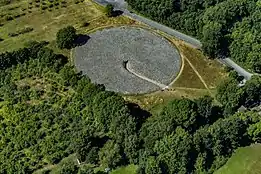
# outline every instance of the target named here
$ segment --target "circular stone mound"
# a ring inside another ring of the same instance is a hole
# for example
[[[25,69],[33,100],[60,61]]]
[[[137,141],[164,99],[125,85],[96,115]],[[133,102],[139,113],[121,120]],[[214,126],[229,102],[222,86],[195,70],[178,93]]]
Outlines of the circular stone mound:
[[[161,89],[159,86],[138,77],[131,73],[125,69],[124,62],[131,64],[132,71],[140,75],[162,84],[169,85],[179,72],[181,64],[181,58],[176,48],[167,40],[160,36],[143,29],[131,27],[121,27],[117,28],[106,29],[90,34],[90,38],[85,45],[75,48],[75,62],[77,70],[82,71],[82,73],[87,75],[95,83],[104,84],[107,90],[124,93],[145,93]]]

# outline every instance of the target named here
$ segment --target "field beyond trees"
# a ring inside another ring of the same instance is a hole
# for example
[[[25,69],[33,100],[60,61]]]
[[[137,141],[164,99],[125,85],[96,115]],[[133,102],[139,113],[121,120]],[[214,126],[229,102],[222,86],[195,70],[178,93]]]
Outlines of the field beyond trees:
[[[254,145],[237,149],[230,159],[227,162],[224,166],[214,173],[215,174],[235,174],[233,173],[240,174],[260,174],[261,172],[261,155],[260,157],[261,151],[261,145],[259,144],[254,144]]]

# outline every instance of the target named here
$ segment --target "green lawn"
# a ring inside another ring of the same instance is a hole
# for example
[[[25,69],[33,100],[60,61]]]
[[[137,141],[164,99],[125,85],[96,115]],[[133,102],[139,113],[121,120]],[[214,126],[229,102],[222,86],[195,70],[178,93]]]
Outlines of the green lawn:
[[[25,1],[18,1],[6,6],[0,7],[0,38],[4,39],[0,43],[0,52],[8,51],[16,49],[22,47],[26,43],[31,40],[35,40],[42,41],[42,40],[51,41],[55,40],[55,37],[58,30],[69,25],[74,26],[77,30],[78,34],[79,33],[85,34],[91,32],[97,28],[100,28],[108,26],[114,26],[128,24],[132,24],[135,22],[129,18],[122,16],[115,17],[109,18],[104,14],[104,8],[91,1],[92,0],[77,1],[78,3],[74,0],[66,0],[66,2],[61,0],[55,2],[54,4],[59,3],[56,5],[50,6],[49,1],[45,0],[37,2],[33,1],[31,2]],[[16,33],[26,28],[32,28],[33,30],[29,32],[15,36],[11,37],[9,33]],[[7,16],[10,16],[14,19],[10,20],[7,20]],[[43,1],[47,8],[43,10]],[[86,22],[90,24],[86,26],[83,25]]]
[[[225,72],[224,67],[220,63],[215,60],[207,59],[207,57],[205,57],[201,51],[195,49],[188,46],[184,44],[179,44],[179,47],[185,57],[191,62],[198,72],[207,85],[209,87],[207,88],[213,89],[222,81],[227,77],[227,73]]]
[[[256,144],[248,147],[239,148],[234,154],[228,161],[224,166],[214,173],[215,174],[260,174],[261,172],[261,146],[260,144]]]
[[[140,107],[152,113],[157,113],[161,111],[162,107],[164,107],[166,103],[174,99],[179,99],[184,98],[195,99],[209,94],[208,90],[204,89],[200,89],[182,88],[174,88],[170,91],[159,91],[152,93],[148,94],[132,95],[124,96],[124,99],[127,101],[138,104]]]
[[[137,171],[138,166],[131,164],[133,165],[129,165],[125,167],[122,167],[112,171],[110,174],[136,174],[136,169]]]
[[[175,82],[173,85],[173,87],[177,87],[192,88],[202,89],[206,89],[204,85],[201,81],[197,75],[185,59],[184,64],[184,68],[180,76]]]

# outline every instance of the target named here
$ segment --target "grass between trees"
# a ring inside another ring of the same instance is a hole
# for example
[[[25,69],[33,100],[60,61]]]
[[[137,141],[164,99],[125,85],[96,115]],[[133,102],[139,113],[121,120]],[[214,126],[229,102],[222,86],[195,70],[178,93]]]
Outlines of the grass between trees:
[[[260,174],[261,172],[261,155],[260,157],[261,151],[261,146],[260,144],[256,144],[254,145],[240,148],[236,150],[236,151],[224,166],[214,173],[215,174]]]
[[[132,164],[133,165],[129,165],[125,167],[122,167],[111,172],[111,174],[136,174],[137,169],[138,167],[137,166]]]

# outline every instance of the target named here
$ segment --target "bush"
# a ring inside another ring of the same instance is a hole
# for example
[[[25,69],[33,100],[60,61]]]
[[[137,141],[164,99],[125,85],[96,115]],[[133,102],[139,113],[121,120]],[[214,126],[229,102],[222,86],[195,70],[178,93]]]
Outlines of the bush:
[[[20,34],[14,33],[8,33],[8,36],[11,37],[15,37],[19,35]]]
[[[14,16],[14,18],[18,18],[22,16],[19,14],[18,14]]]
[[[83,22],[81,25],[81,27],[85,27],[89,26],[90,23],[86,22]]]
[[[3,5],[7,5],[11,3],[11,0],[0,0],[0,5],[2,6]]]
[[[33,29],[32,27],[27,27],[23,29],[18,31],[18,34],[23,34],[28,33],[34,30]]]
[[[48,8],[46,6],[42,6],[41,8],[42,10],[46,10]]]
[[[65,49],[70,49],[74,46],[74,42],[77,36],[76,31],[76,29],[74,27],[70,26],[67,27],[59,30],[56,36],[56,41],[58,48],[62,49],[67,48]]]
[[[10,21],[14,19],[13,16],[8,15],[8,16],[5,17],[6,22],[7,21]]]
[[[224,66],[226,67],[224,68],[226,72],[229,72],[233,70],[234,69],[228,66]]]
[[[108,17],[112,17],[114,7],[113,9],[113,5],[109,4],[107,6],[106,4],[105,11],[105,12]]]
[[[0,38],[0,42],[4,40],[5,39]]]
[[[13,37],[18,36],[18,35],[27,33],[33,31],[33,28],[30,27],[26,27],[26,28],[16,31],[18,32],[13,33],[9,33],[8,35],[9,37]]]

